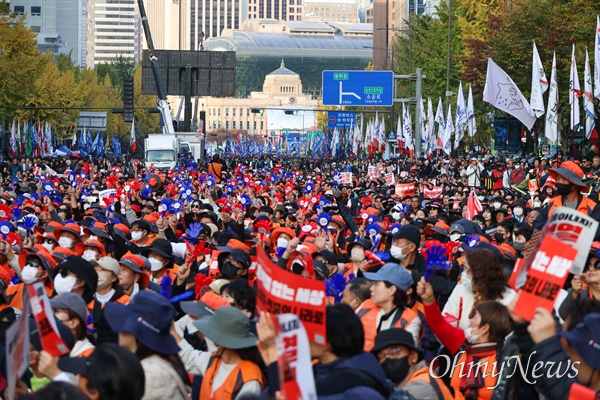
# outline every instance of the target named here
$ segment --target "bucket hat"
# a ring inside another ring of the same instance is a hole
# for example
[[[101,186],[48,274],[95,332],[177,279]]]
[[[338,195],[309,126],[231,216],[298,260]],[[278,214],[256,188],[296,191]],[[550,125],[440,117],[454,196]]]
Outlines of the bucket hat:
[[[587,190],[588,186],[581,180],[584,175],[582,169],[576,164],[572,161],[565,161],[557,168],[549,168],[549,175],[555,180],[557,175],[559,175],[568,180],[568,181],[581,188]]]
[[[192,322],[198,331],[220,346],[229,349],[240,349],[256,346],[257,337],[250,332],[250,321],[244,313],[236,308],[232,307],[220,307],[214,311],[213,315],[204,317],[199,320]]]
[[[385,281],[389,282],[400,289],[405,291],[415,283],[410,272],[400,265],[395,263],[387,263],[376,272],[364,272],[363,274],[365,278],[371,281]]]
[[[127,306],[114,302],[108,302],[105,306],[104,310],[108,323],[113,331],[117,332],[124,331],[132,334],[144,345],[160,354],[168,355],[177,354],[179,347],[173,338],[170,334],[170,330],[171,324],[175,316],[175,310],[171,303],[163,296],[157,293],[150,291],[140,291]]]

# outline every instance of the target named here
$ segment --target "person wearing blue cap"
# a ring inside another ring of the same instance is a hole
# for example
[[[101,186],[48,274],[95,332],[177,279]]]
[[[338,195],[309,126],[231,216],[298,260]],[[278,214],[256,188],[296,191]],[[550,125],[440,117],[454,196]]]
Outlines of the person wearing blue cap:
[[[371,286],[371,298],[366,300],[357,311],[365,331],[365,351],[369,351],[373,348],[376,335],[381,331],[392,328],[401,328],[411,333],[416,344],[420,343],[421,333],[421,321],[416,312],[407,307],[408,296],[407,291],[412,291],[413,279],[410,273],[399,264],[387,263],[375,273],[365,272],[363,277],[375,283]]]

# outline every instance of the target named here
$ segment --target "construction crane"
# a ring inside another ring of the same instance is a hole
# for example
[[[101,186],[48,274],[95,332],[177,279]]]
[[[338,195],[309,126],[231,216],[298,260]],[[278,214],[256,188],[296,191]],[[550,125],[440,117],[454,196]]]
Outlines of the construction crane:
[[[174,134],[173,119],[166,96],[166,90],[163,82],[161,78],[158,64],[158,60],[156,56],[146,12],[143,0],[138,0],[138,5],[142,24],[148,48],[148,53],[157,90],[157,106],[162,117],[163,123],[163,134]]]

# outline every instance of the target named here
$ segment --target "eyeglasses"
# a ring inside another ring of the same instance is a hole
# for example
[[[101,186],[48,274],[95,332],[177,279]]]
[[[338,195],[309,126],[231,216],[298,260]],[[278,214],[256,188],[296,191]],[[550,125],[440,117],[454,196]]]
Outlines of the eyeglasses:
[[[193,208],[200,208],[200,205],[198,204],[194,204],[190,207]]]
[[[394,347],[396,348],[391,348],[385,349],[381,351],[377,354],[378,360],[382,361],[389,358],[399,358],[405,351],[405,349],[401,347]]]

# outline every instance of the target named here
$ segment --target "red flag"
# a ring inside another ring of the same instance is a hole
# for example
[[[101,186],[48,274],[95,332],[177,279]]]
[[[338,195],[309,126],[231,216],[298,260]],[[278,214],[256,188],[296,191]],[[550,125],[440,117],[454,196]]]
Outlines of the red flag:
[[[136,142],[134,126],[135,124],[135,120],[133,120],[132,123],[131,131],[130,136],[130,148],[132,153],[135,153],[137,147]]]
[[[474,191],[471,191],[471,192],[468,198],[467,207],[467,212],[466,219],[471,220],[472,220],[474,216],[482,212],[483,209],[481,204],[478,198],[475,196]]]

